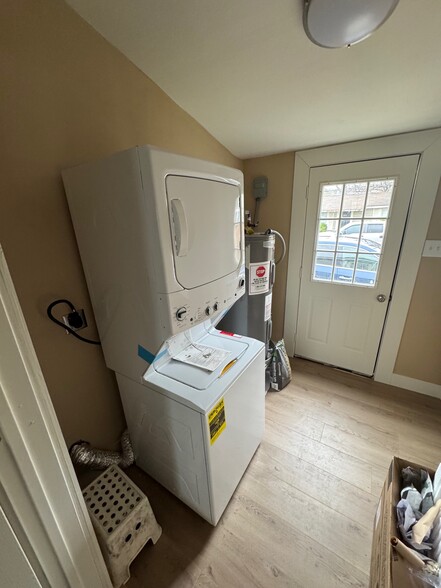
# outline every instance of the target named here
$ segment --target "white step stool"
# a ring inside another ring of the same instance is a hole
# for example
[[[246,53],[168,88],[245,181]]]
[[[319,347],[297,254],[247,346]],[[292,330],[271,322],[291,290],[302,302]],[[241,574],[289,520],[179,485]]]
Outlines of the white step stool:
[[[163,531],[157,522],[147,498],[135,484],[116,466],[111,466],[83,490],[83,495],[87,505],[103,556],[108,568],[114,587],[119,588],[129,580],[130,576],[129,566],[142,548],[151,539],[155,544]]]

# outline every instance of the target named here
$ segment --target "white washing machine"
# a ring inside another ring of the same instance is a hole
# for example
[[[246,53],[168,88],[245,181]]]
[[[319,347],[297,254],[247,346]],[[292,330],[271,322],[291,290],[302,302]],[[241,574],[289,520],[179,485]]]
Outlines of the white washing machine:
[[[63,180],[107,366],[115,371],[134,448],[137,464],[212,524],[216,524],[262,438],[264,422],[264,345],[252,339],[220,333],[214,326],[245,291],[243,193],[243,176],[240,171],[215,164],[173,154],[148,146],[133,148],[100,161],[63,171]],[[195,353],[200,356],[198,365],[193,365]]]
[[[197,344],[228,350],[230,354],[227,361],[211,373],[171,359],[155,370],[149,370],[142,385],[118,373],[117,378],[134,449],[137,464],[210,523],[216,525],[262,439],[264,430],[264,344],[253,339],[231,337],[214,330],[197,339]]]

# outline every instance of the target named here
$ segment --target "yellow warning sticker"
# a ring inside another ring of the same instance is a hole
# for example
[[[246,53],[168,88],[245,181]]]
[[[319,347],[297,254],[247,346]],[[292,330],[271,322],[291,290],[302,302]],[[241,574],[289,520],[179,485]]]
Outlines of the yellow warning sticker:
[[[210,412],[208,415],[208,421],[210,436],[210,443],[211,445],[215,442],[222,432],[226,427],[226,422],[224,402],[223,397],[214,408]]]

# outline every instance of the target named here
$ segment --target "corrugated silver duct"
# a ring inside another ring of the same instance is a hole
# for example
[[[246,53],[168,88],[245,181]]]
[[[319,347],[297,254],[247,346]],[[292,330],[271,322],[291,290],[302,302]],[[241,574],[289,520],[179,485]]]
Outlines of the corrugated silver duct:
[[[118,465],[123,468],[127,468],[134,463],[134,455],[128,431],[127,429],[122,435],[121,440],[121,452],[115,452],[93,448],[85,441],[80,441],[74,444],[70,449],[69,453],[74,464],[86,466],[92,469],[105,469],[112,465]]]

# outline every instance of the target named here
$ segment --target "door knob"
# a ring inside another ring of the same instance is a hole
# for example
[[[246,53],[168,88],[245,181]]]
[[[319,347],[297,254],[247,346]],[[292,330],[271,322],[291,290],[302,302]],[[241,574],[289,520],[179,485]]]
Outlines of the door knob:
[[[378,301],[382,303],[386,301],[386,295],[382,294],[380,294],[376,296],[377,300]]]

